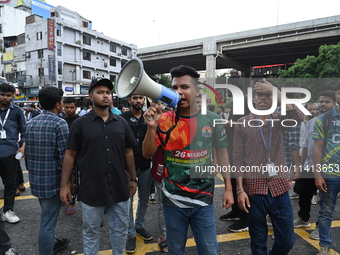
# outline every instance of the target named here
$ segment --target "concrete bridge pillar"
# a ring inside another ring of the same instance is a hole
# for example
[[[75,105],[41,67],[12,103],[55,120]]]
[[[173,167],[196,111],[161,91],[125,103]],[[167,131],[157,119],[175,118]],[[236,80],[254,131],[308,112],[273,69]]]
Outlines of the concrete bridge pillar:
[[[217,45],[215,40],[213,39],[210,40],[203,43],[203,55],[207,56],[206,57],[206,82],[207,84],[213,86],[211,87],[215,87],[215,78],[216,64],[216,60],[215,56],[217,55]]]

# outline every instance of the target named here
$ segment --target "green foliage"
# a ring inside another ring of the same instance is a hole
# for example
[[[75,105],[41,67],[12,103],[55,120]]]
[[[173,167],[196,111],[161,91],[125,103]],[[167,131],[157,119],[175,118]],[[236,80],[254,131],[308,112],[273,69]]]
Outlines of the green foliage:
[[[0,51],[1,53],[5,53],[6,52],[6,48],[5,48],[1,46],[0,47]]]
[[[311,92],[312,96],[312,101],[317,101],[319,93],[325,90],[332,89],[334,90],[336,83],[340,77],[340,43],[333,45],[324,45],[320,46],[318,52],[318,56],[308,56],[303,59],[297,59],[294,65],[287,70],[280,70],[278,77],[281,78],[285,78],[290,81],[293,80],[303,87],[307,89]]]
[[[169,88],[171,87],[171,80],[170,76],[162,74],[159,80],[159,83]]]
[[[227,82],[227,80],[226,73],[225,73],[221,75],[219,75],[216,77],[215,82],[217,84],[226,84]]]
[[[226,110],[231,108],[233,100],[233,98],[232,97],[228,97],[227,101],[223,104]]]

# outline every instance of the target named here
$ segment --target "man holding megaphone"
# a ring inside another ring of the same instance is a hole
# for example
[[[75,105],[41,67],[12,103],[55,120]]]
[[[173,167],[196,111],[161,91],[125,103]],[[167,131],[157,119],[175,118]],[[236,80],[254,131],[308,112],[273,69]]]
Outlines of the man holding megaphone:
[[[222,125],[213,126],[213,120],[220,117],[212,111],[203,116],[195,101],[199,93],[197,86],[199,75],[194,68],[186,66],[174,67],[170,72],[172,80],[172,89],[177,92],[180,98],[176,111],[162,113],[162,107],[154,103],[144,115],[148,128],[143,144],[142,150],[144,158],[151,158],[159,146],[164,147],[164,175],[162,191],[163,195],[163,207],[166,226],[169,254],[175,255],[184,254],[187,237],[187,232],[190,224],[196,243],[197,254],[212,255],[217,255],[219,251],[216,236],[216,226],[213,203],[214,181],[214,171],[208,173],[205,169],[213,169],[211,160],[212,148],[216,148],[217,161],[220,166],[229,166],[229,161],[225,133]],[[228,172],[221,172],[224,178],[225,190],[222,201],[224,208],[229,208],[233,203],[232,189]]]

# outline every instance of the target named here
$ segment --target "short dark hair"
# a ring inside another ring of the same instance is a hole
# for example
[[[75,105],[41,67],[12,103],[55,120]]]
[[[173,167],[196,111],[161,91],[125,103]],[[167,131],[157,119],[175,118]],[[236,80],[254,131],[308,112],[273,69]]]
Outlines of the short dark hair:
[[[222,111],[223,113],[225,109],[223,105],[218,105],[218,109],[219,107]]]
[[[64,100],[64,104],[70,103],[74,103],[76,106],[76,102],[77,103],[75,98],[71,97],[65,97]]]
[[[122,110],[124,106],[124,104],[120,104],[116,107],[120,110]]]
[[[194,83],[196,87],[197,85],[198,79],[200,76],[195,69],[189,66],[181,65],[180,66],[172,68],[170,71],[171,76],[171,80],[176,77],[181,77],[187,75],[191,76],[195,81]]]
[[[4,84],[0,84],[0,92],[9,92],[13,94],[15,93],[15,88],[14,86],[7,83],[2,83]]]
[[[316,104],[311,102],[309,102],[305,104],[305,108],[307,109],[309,105],[315,106],[316,108]]]
[[[63,94],[64,93],[62,89],[55,87],[48,86],[50,87],[45,87],[40,90],[38,95],[39,99],[39,101],[43,109],[48,110],[52,110],[54,107],[56,103],[61,102]]]
[[[36,108],[36,105],[32,103],[31,105],[30,103],[30,107],[35,108]]]
[[[327,90],[322,92],[321,91],[320,97],[323,96],[330,97],[334,103],[335,101],[336,103],[335,92],[331,90]]]
[[[209,111],[210,111],[214,112],[215,110],[215,105],[208,105],[207,107]]]
[[[340,90],[340,80],[339,80],[336,85],[335,90],[336,91]]]
[[[93,106],[93,102],[89,99],[87,99],[86,102],[87,103],[85,104],[87,109],[89,106]]]

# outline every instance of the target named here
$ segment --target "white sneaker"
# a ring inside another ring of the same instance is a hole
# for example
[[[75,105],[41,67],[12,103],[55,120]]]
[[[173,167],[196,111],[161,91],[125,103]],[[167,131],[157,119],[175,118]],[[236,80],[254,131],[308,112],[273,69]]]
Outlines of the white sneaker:
[[[299,194],[298,194],[294,192],[293,191],[290,195],[290,199],[298,199],[299,198]]]
[[[318,202],[318,200],[316,195],[313,195],[311,202],[312,205],[316,205]]]
[[[307,220],[307,222],[303,220],[300,218],[299,219],[294,221],[294,226],[295,228],[306,227],[310,227],[310,224]]]
[[[310,238],[316,240],[320,240],[319,235],[319,230],[318,226],[311,232],[310,237]]]
[[[14,250],[16,249],[10,248],[9,250],[5,252],[5,255],[19,255],[19,253]]]
[[[9,210],[4,213],[3,214],[3,219],[8,222],[11,223],[16,223],[20,221],[19,217],[17,216],[16,215],[13,211]]]

